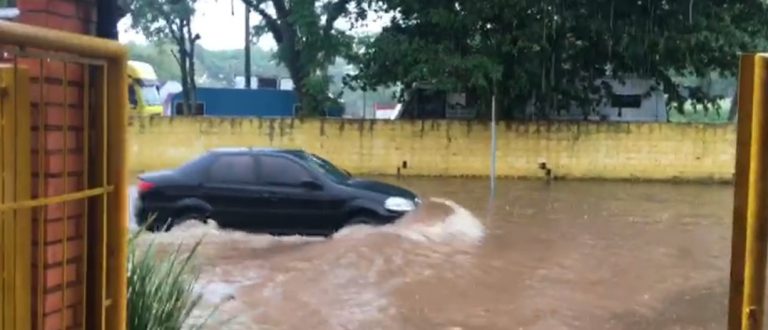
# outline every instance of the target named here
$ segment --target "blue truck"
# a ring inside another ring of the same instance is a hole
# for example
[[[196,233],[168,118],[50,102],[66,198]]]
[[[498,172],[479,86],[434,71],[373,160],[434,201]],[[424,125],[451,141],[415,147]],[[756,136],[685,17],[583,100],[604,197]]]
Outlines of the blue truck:
[[[193,115],[233,117],[291,117],[296,116],[299,106],[298,98],[295,92],[290,90],[268,89],[207,88],[206,88],[198,88],[196,96],[197,106]],[[183,94],[179,93],[173,96],[173,115],[179,115],[183,113]],[[341,117],[344,112],[344,107],[331,107],[326,112],[326,117]]]

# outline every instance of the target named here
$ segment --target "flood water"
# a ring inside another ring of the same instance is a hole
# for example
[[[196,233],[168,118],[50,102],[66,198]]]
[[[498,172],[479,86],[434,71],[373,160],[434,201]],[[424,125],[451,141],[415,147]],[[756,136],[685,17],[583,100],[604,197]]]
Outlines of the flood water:
[[[209,329],[560,329],[724,329],[726,321],[732,188],[722,185],[686,185],[623,183],[499,181],[496,199],[490,202],[486,180],[452,179],[388,179],[417,191],[428,202],[416,213],[391,226],[347,228],[330,239],[254,235],[217,229],[214,225],[187,225],[152,237],[165,245],[205,237],[198,261],[202,275],[200,287],[207,304],[196,314],[202,318],[213,305],[221,304]]]

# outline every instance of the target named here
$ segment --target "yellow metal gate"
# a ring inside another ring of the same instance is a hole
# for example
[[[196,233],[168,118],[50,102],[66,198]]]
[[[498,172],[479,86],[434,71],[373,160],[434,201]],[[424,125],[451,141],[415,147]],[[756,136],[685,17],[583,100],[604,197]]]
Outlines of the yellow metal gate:
[[[85,36],[7,22],[0,22],[0,172],[0,330],[49,329],[125,329],[126,253],[128,214],[125,163],[127,112],[126,50],[116,42]]]
[[[26,70],[4,64],[0,69],[0,137],[2,141],[0,145],[0,203],[4,205],[31,198],[30,145],[29,97],[28,88],[29,78]],[[3,277],[0,281],[0,314],[0,329],[26,329],[30,327],[30,294],[31,283],[30,279],[31,253],[31,218],[29,209],[15,209],[5,208],[0,214],[0,273]]]

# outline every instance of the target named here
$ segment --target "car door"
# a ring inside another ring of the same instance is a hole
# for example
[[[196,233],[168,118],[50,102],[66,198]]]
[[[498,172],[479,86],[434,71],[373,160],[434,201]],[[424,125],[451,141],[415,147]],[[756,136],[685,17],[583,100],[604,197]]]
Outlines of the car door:
[[[212,206],[213,210],[212,218],[222,227],[244,230],[257,230],[270,227],[265,211],[269,201],[262,186],[257,184],[258,164],[253,156],[249,154],[223,154],[212,162],[202,188],[203,199]]]
[[[324,186],[322,180],[307,167],[296,159],[281,155],[258,155],[260,172],[259,179],[262,185],[268,188],[271,200],[269,209],[270,217],[276,219],[277,225],[288,231],[309,232],[316,232],[326,231],[335,224],[333,205],[334,198]],[[317,182],[317,187],[309,187],[302,184],[308,181]]]

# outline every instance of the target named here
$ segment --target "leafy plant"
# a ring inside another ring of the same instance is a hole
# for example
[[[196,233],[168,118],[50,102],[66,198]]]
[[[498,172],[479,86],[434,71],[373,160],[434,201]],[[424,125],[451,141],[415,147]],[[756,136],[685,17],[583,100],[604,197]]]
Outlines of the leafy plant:
[[[179,330],[186,326],[194,310],[199,307],[202,300],[202,295],[195,292],[194,286],[200,276],[192,267],[191,262],[203,240],[198,240],[188,252],[183,252],[181,243],[168,255],[161,255],[153,240],[144,245],[136,241],[145,231],[141,229],[129,239],[128,268],[128,312],[127,329],[132,330]],[[191,326],[192,329],[200,329],[208,320],[216,310],[215,308],[208,317],[200,324]]]
[[[180,71],[185,114],[192,114],[196,101],[196,68],[195,64],[196,44],[200,39],[200,35],[192,31],[192,20],[195,14],[195,6],[198,0],[137,0],[131,2],[130,7],[132,28],[140,32],[149,40],[157,44],[162,44],[171,40],[177,50],[172,53]]]
[[[442,90],[466,92],[487,100],[496,93],[501,116],[508,118],[530,118],[545,119],[572,106],[591,111],[603,100],[595,97],[596,81],[606,78],[623,79],[632,77],[655,81],[668,97],[668,104],[681,106],[690,99],[679,92],[681,85],[675,77],[702,77],[715,73],[729,78],[738,72],[738,54],[765,47],[765,24],[760,23],[768,9],[765,0],[699,0],[679,1],[657,0],[540,0],[435,1],[379,0],[387,13],[396,13],[381,33],[359,46],[363,50],[356,61],[360,71],[348,81],[364,86],[385,86],[400,84],[406,88],[425,83]],[[708,101],[699,98],[692,100],[702,104]]]
[[[336,23],[348,19],[358,23],[367,17],[366,3],[370,0],[332,0],[328,1],[310,0],[242,0],[244,4],[261,18],[261,22],[253,28],[255,36],[271,35],[277,45],[276,57],[280,64],[284,65],[295,85],[295,90],[301,104],[303,115],[318,115],[334,100],[328,94],[330,82],[327,77],[329,68],[337,59],[350,56],[353,51],[354,37],[347,31],[336,26]]]

